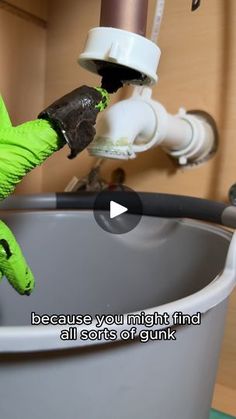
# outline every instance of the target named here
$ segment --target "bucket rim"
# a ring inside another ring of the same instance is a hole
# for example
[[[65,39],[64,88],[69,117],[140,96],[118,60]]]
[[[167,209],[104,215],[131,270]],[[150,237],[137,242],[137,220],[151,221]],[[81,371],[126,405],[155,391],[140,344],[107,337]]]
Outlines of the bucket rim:
[[[175,312],[179,311],[185,314],[193,315],[197,313],[203,314],[212,309],[228,298],[236,284],[236,234],[226,230],[221,227],[198,221],[186,219],[172,219],[170,220],[174,221],[215,233],[230,242],[225,264],[223,271],[216,276],[210,283],[200,290],[186,297],[157,306],[127,313],[122,313],[124,317],[124,323],[122,326],[114,325],[110,326],[106,325],[109,330],[115,330],[119,333],[123,329],[130,327],[127,323],[127,316],[130,314],[139,314],[144,311],[146,315],[152,315],[156,312],[161,315],[167,312],[170,319]],[[62,341],[60,338],[61,331],[67,328],[66,325],[60,326],[46,325],[48,326],[39,325],[41,326],[28,325],[30,326],[0,326],[0,353],[36,352],[40,351],[56,350],[88,346],[92,346],[100,344],[115,343],[103,339],[95,341],[83,341],[79,340],[73,341]],[[65,210],[57,210],[42,211],[46,213],[65,213]],[[92,324],[86,327],[87,330],[98,329],[95,324],[95,319]],[[148,329],[160,330],[167,327],[162,325],[157,325]],[[143,325],[137,326],[137,334],[143,329]],[[27,210],[18,212],[18,214],[27,213],[32,213],[32,211]],[[78,332],[85,326],[75,326]],[[79,211],[84,213],[91,213],[91,210]],[[71,212],[75,213],[75,210],[66,210],[67,214]],[[174,326],[173,322],[170,322],[169,327]],[[122,342],[119,338],[114,342]],[[37,210],[33,213],[42,212]]]

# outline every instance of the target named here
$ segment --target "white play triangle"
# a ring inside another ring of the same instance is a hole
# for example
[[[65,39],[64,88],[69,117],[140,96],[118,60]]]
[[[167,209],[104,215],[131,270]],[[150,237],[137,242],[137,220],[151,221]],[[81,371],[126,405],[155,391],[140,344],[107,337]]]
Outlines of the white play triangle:
[[[110,201],[110,218],[112,219],[128,211],[128,208],[125,207],[121,205],[114,201]]]

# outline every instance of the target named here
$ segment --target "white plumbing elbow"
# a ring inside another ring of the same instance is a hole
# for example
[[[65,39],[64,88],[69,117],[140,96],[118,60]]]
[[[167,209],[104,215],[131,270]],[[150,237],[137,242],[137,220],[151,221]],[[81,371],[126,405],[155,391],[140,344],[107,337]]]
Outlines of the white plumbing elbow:
[[[128,159],[136,157],[135,148],[135,143],[140,143],[142,144],[149,143],[155,134],[156,130],[156,117],[152,108],[142,100],[132,99],[132,98],[117,103],[108,109],[101,117],[98,122],[96,129],[97,134],[94,141],[90,145],[88,149],[89,153],[92,155],[110,158],[123,159]]]
[[[94,156],[118,159],[128,159],[135,158],[137,153],[142,152],[159,145],[181,165],[186,165],[201,162],[205,160],[212,154],[216,147],[216,131],[214,123],[206,117],[207,114],[203,112],[188,113],[182,108],[177,115],[170,115],[160,103],[151,99],[151,89],[145,88],[141,94],[135,95],[129,99],[119,102],[108,109],[101,117],[97,125],[97,134],[94,140],[88,148],[89,153]]]

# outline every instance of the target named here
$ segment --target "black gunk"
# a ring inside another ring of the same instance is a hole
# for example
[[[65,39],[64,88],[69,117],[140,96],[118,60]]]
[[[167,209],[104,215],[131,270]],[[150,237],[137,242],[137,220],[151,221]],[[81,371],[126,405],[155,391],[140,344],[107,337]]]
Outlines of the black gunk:
[[[72,160],[76,155],[87,147],[92,141],[96,132],[94,127],[98,113],[100,112],[98,105],[103,100],[102,93],[95,88],[84,85],[74,90],[53,103],[39,114],[38,118],[45,119],[51,122],[53,127],[65,144],[67,142],[71,150],[70,155],[67,157]]]
[[[11,253],[10,247],[8,243],[5,239],[1,239],[0,242],[0,243],[3,247],[6,253],[7,259],[8,260],[12,255],[12,251]]]
[[[125,84],[143,85],[147,78],[148,77],[140,72],[130,68],[122,65],[99,60],[95,60],[94,62],[97,68],[97,71],[100,76],[102,76],[102,80],[101,87],[105,89],[110,93],[114,93]]]

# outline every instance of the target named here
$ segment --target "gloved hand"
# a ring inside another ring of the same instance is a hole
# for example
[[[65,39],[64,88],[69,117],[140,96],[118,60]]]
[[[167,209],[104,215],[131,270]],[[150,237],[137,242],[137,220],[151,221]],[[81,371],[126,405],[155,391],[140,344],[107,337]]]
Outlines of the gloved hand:
[[[105,89],[82,86],[59,99],[39,114],[39,119],[25,123],[16,127],[12,126],[5,106],[2,98],[0,96],[0,199],[6,198],[27,173],[40,164],[56,151],[68,143],[71,150],[69,158],[73,158],[81,151],[90,144],[95,134],[94,126],[98,113],[106,107],[108,102],[108,95]]]
[[[0,281],[4,275],[16,291],[20,294],[30,295],[33,289],[35,284],[34,277],[29,267],[13,234],[9,228],[0,220]]]
[[[0,97],[0,199],[4,199],[13,191],[15,187],[28,172],[40,164],[48,157],[67,143],[72,151],[69,158],[73,158],[89,144],[93,139],[95,132],[94,126],[98,113],[108,105],[108,95],[105,89],[82,86],[61,98],[48,107],[39,115],[39,119],[25,123],[13,128],[2,97]],[[13,287],[21,294],[30,294],[34,286],[34,278],[12,233],[4,224],[0,221],[0,273],[6,276]]]

